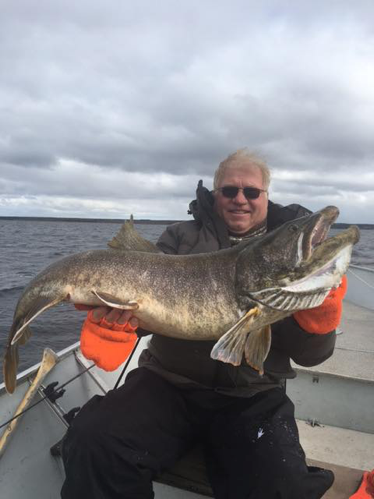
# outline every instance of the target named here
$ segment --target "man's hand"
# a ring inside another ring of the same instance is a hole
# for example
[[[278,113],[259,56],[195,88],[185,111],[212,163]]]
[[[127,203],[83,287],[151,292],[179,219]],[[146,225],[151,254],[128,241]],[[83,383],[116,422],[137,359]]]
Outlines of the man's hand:
[[[340,284],[337,288],[332,289],[322,304],[318,307],[312,309],[300,311],[293,314],[293,316],[300,326],[307,332],[317,334],[326,334],[336,329],[340,322],[342,313],[342,302],[347,290],[347,277],[344,275]]]
[[[138,322],[137,318],[133,316],[132,311],[112,308],[105,306],[100,307],[92,307],[91,321],[102,324],[104,323],[109,325],[109,329],[116,329],[115,324],[124,325],[128,323],[134,331],[138,326]],[[126,330],[127,329],[120,329],[126,331]]]
[[[89,310],[88,314],[82,328],[81,337],[81,351],[85,357],[95,362],[97,366],[107,371],[112,371],[118,368],[127,358],[131,352],[135,344],[137,337],[135,331],[138,326],[138,322],[137,318],[133,316],[131,311],[125,311],[118,309],[112,309],[106,306],[100,307],[93,307],[82,305],[76,305],[77,310]]]

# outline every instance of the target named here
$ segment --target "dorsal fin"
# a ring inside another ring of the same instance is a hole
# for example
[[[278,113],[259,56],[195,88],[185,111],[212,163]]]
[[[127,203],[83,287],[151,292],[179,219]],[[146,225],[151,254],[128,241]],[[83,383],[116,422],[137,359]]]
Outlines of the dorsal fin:
[[[155,253],[159,251],[155,245],[151,242],[143,238],[135,229],[133,215],[131,215],[130,220],[126,220],[116,235],[112,240],[107,243],[109,247],[117,250],[128,251],[151,252]]]

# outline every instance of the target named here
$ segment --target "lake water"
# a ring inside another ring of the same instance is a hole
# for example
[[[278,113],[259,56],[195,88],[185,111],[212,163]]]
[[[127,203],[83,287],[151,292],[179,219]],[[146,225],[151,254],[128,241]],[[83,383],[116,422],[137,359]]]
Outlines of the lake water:
[[[0,356],[2,360],[4,347],[8,335],[17,301],[23,289],[34,276],[48,265],[64,256],[91,249],[105,249],[108,241],[115,235],[119,228],[118,223],[32,221],[19,219],[21,220],[0,220],[0,246],[1,250],[0,269]],[[45,312],[32,323],[33,336],[26,346],[20,349],[20,363],[19,372],[40,361],[44,347],[48,346],[56,352],[79,340],[80,329],[86,314],[78,311],[70,304],[63,304]],[[374,230],[362,230],[360,242],[354,248],[352,263],[359,265],[374,268]],[[166,227],[165,225],[139,224],[136,228],[145,238],[155,242]],[[338,232],[332,229],[331,234]]]

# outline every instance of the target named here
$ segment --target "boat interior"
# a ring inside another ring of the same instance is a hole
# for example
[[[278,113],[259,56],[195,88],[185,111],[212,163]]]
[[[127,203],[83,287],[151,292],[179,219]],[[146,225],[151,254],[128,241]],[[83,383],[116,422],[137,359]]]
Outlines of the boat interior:
[[[358,488],[363,472],[374,469],[374,270],[353,266],[348,274],[349,286],[343,309],[343,316],[338,332],[335,354],[321,365],[310,368],[295,366],[298,376],[286,383],[286,391],[295,405],[301,443],[306,453],[309,463],[333,470],[335,477],[334,486],[324,495],[326,499],[346,499]],[[64,478],[64,472],[58,444],[68,428],[67,415],[74,415],[74,408],[80,407],[95,394],[103,394],[114,387],[124,366],[111,373],[105,372],[95,366],[88,370],[92,363],[83,357],[78,343],[58,353],[58,362],[45,379],[33,402],[42,401],[23,415],[8,445],[0,459],[0,497],[6,499],[37,499],[57,498]],[[213,497],[206,475],[202,451],[198,446],[187,455],[170,471],[159,477],[154,486],[156,499],[197,499],[203,497]],[[38,364],[20,374],[16,393],[12,396],[6,395],[4,385],[0,385],[0,424],[10,419],[28,388],[38,368]],[[66,387],[64,395],[56,400],[44,399],[42,388],[58,381],[58,386],[75,377]],[[133,356],[126,372],[136,367],[137,355]],[[137,350],[138,355],[147,340],[143,337]]]

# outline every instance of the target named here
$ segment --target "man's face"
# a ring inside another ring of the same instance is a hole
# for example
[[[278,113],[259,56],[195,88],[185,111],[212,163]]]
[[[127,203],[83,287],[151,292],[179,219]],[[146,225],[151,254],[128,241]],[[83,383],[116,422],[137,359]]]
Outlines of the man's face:
[[[230,232],[237,235],[244,235],[251,229],[265,220],[267,213],[268,198],[266,192],[261,192],[257,199],[246,199],[242,190],[239,190],[237,196],[231,199],[223,196],[221,191],[215,191],[215,210],[218,214],[225,222]],[[232,164],[225,172],[219,183],[218,188],[229,186],[234,186],[242,188],[247,187],[254,187],[263,189],[263,181],[261,172],[257,166],[254,165]]]

